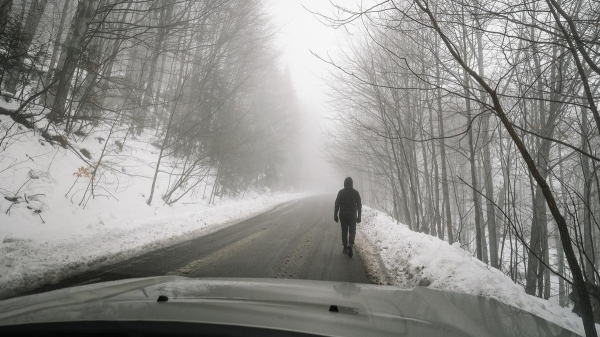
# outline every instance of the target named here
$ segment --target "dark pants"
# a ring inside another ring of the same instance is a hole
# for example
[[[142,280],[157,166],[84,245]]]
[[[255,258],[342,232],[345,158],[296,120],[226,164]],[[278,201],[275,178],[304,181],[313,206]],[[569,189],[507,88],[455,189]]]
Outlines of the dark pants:
[[[344,212],[340,212],[339,215],[342,231],[342,242],[344,247],[348,247],[348,242],[350,245],[354,245],[356,226],[357,217],[356,213]],[[348,230],[349,231],[349,243],[348,241]]]

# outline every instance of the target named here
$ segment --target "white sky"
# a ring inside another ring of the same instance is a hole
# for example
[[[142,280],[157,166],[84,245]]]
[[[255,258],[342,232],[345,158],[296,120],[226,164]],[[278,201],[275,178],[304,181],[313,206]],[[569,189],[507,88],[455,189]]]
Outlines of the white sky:
[[[277,35],[280,44],[283,49],[283,56],[282,60],[290,69],[299,97],[315,99],[315,95],[321,95],[318,89],[323,83],[318,79],[318,75],[323,75],[325,64],[310,54],[310,49],[322,56],[328,53],[335,53],[336,47],[336,30],[326,26],[318,21],[311,13],[304,9],[305,7],[312,11],[328,14],[333,10],[328,0],[271,0],[272,4],[271,8],[277,25],[280,29]]]
[[[328,114],[326,87],[320,78],[327,75],[326,64],[312,55],[310,50],[322,56],[334,55],[337,49],[337,31],[321,23],[309,12],[304,7],[310,10],[329,15],[334,11],[328,0],[272,0],[271,8],[276,24],[280,29],[277,38],[282,49],[283,53],[282,61],[284,66],[289,68],[297,95],[301,103],[306,123],[302,131],[308,151],[311,155],[310,160],[306,168],[312,184],[307,185],[308,189],[318,187],[333,193],[343,186],[343,175],[337,174],[325,161],[319,154],[323,144],[321,140],[321,128]]]

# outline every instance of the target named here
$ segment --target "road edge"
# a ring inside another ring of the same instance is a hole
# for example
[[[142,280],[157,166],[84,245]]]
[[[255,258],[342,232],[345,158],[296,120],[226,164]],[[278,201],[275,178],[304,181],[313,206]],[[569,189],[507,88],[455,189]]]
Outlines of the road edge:
[[[368,278],[373,284],[382,285],[395,285],[387,270],[379,253],[374,246],[369,240],[367,236],[362,233],[361,229],[357,227],[355,246],[358,254],[361,259],[363,265],[366,269]]]

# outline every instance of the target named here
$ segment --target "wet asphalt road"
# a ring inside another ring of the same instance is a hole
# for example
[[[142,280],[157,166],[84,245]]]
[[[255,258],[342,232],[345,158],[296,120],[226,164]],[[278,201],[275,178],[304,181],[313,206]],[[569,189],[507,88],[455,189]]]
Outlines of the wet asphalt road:
[[[333,196],[315,196],[286,203],[252,218],[202,237],[168,247],[149,252],[131,259],[85,272],[63,280],[55,284],[43,286],[30,293],[35,293],[85,284],[129,278],[156,276],[172,274],[190,277],[239,277],[262,278],[287,278],[364,283],[371,283],[359,255],[356,252],[352,259],[342,254],[340,225],[333,222]]]

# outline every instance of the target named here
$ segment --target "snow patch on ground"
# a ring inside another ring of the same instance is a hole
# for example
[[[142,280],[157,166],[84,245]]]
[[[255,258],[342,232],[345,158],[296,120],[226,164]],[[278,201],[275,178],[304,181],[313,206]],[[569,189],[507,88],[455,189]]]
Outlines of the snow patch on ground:
[[[527,295],[522,287],[512,282],[510,278],[498,270],[487,265],[473,257],[456,243],[452,245],[433,236],[412,231],[406,226],[398,223],[391,217],[379,211],[363,206],[362,221],[358,226],[358,230],[368,241],[368,245],[378,251],[389,278],[397,286],[410,288],[422,285],[437,289],[483,296],[492,298],[534,314],[544,319],[581,335],[585,335],[581,318],[569,309],[536,297]],[[595,325],[599,329],[600,325]]]
[[[12,111],[16,111],[19,107],[19,105],[17,101],[16,100],[12,100],[9,102],[7,102],[4,98],[0,98],[0,108],[1,108]]]

